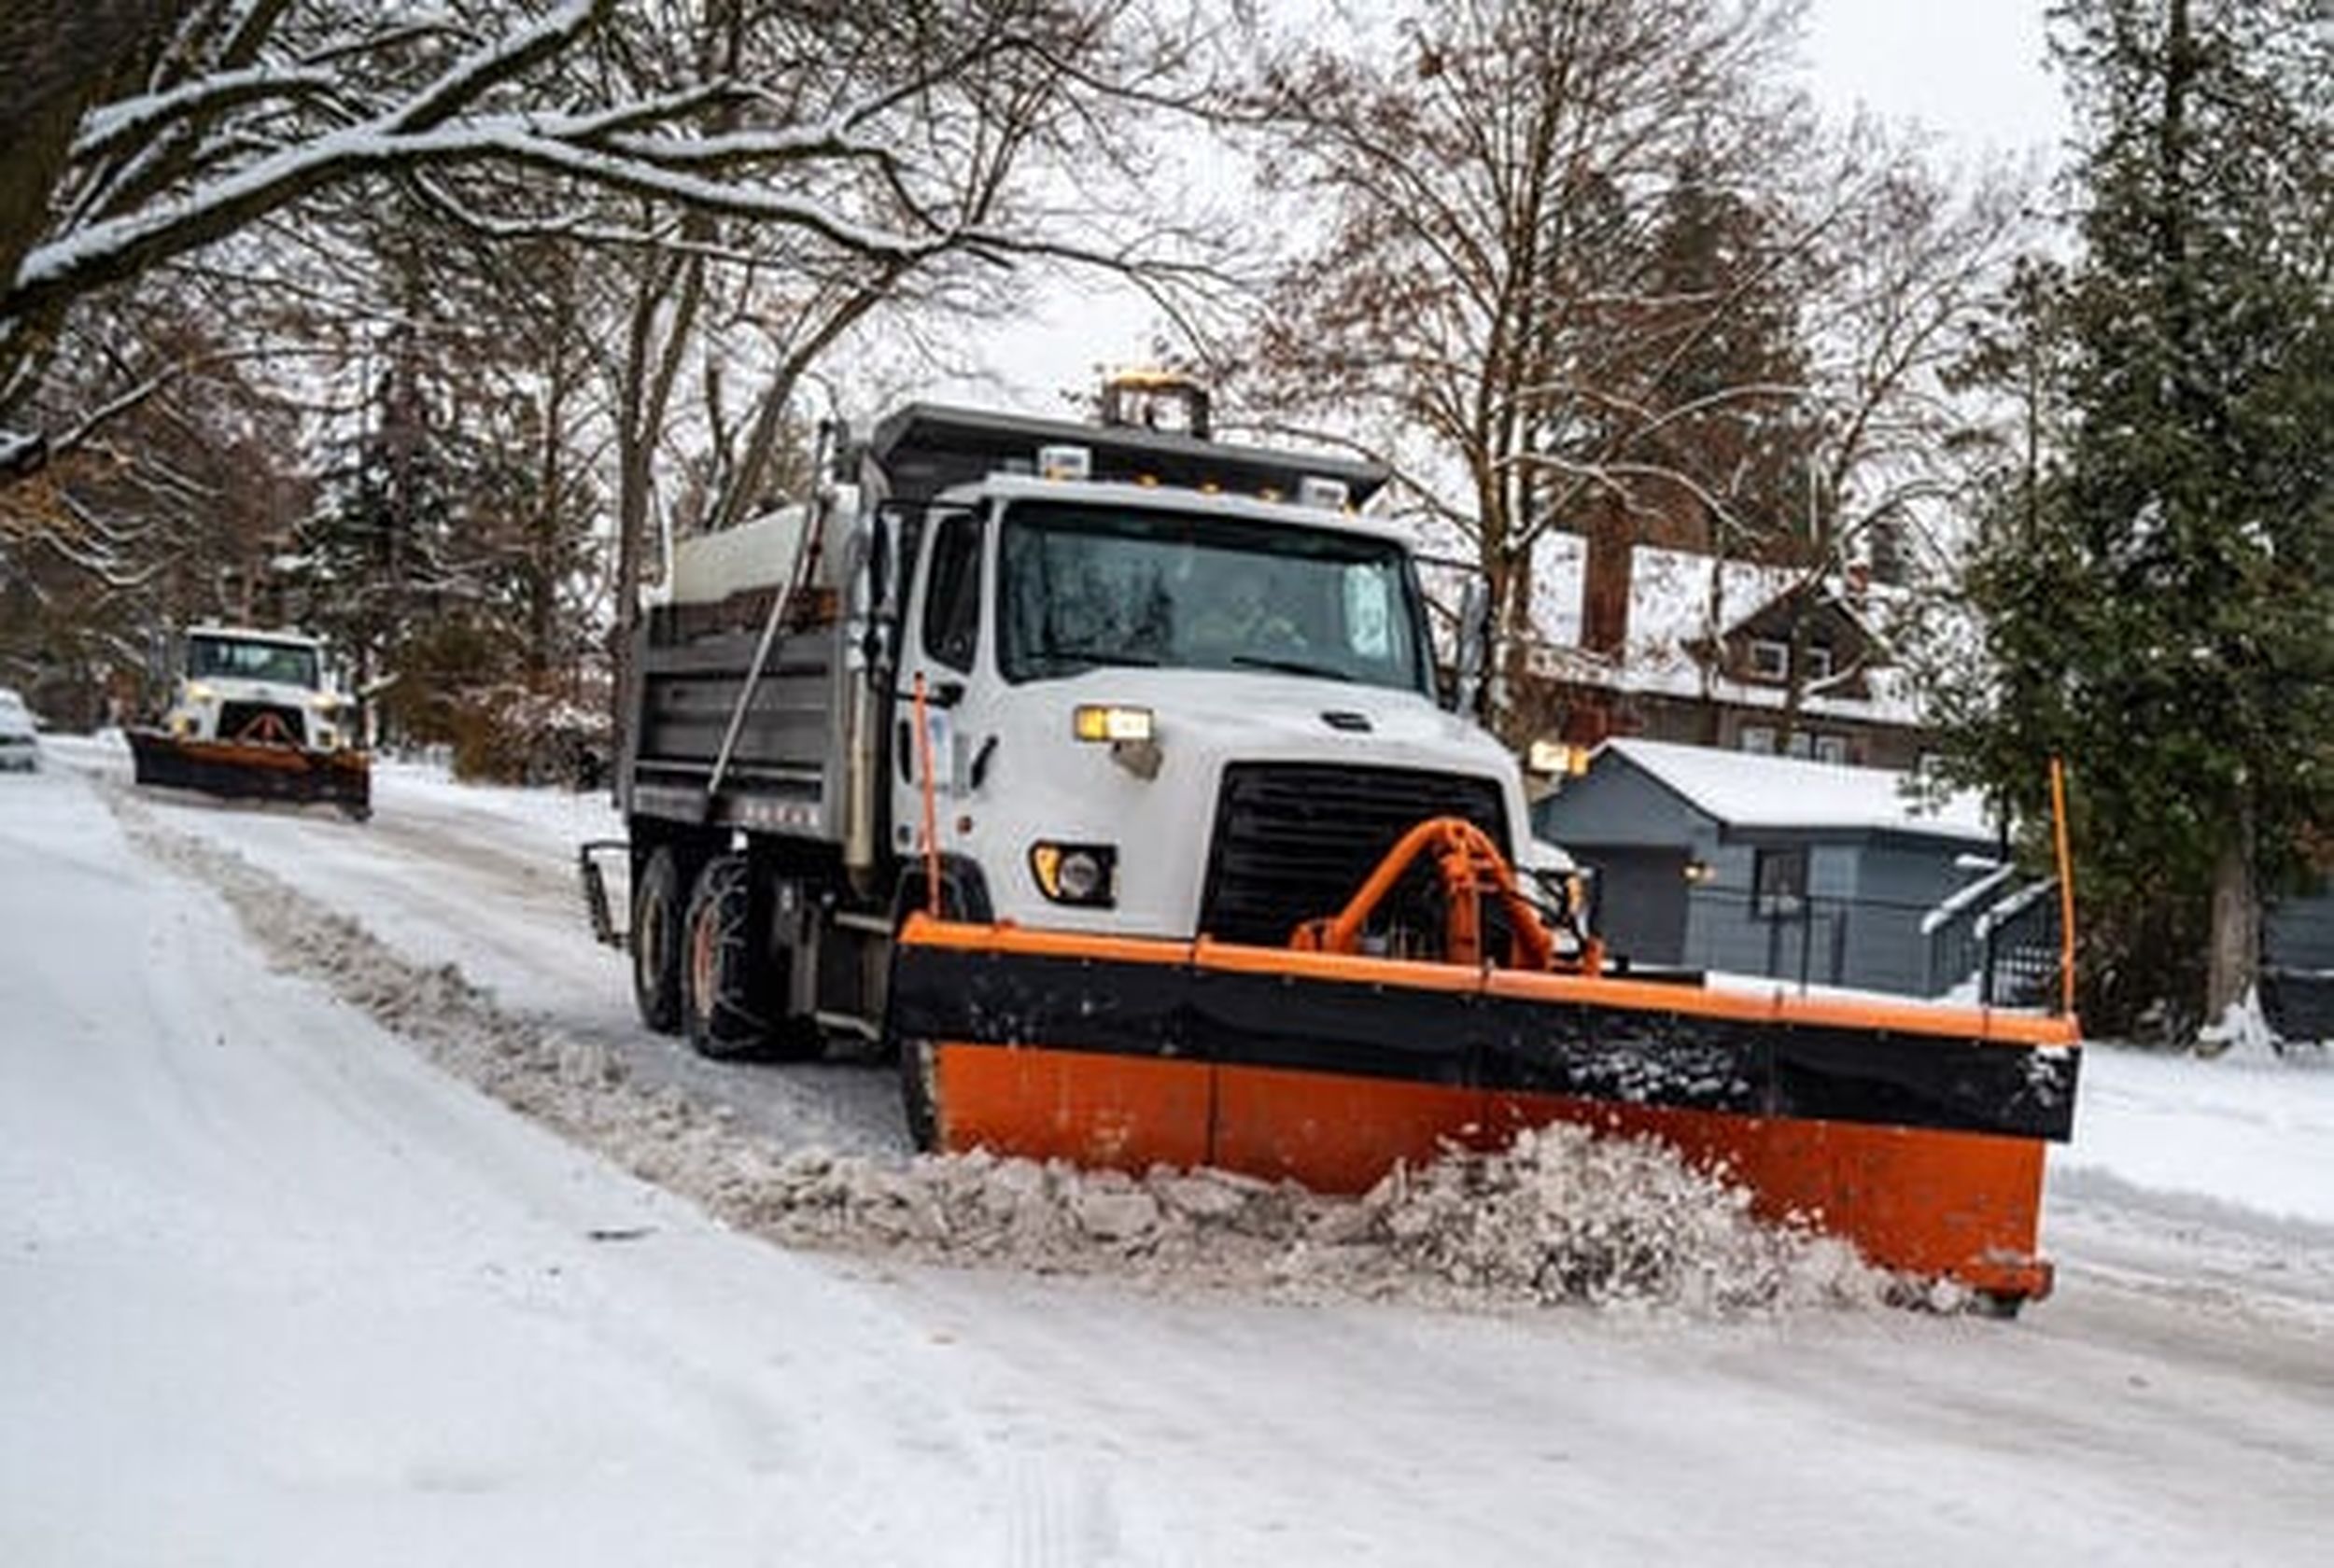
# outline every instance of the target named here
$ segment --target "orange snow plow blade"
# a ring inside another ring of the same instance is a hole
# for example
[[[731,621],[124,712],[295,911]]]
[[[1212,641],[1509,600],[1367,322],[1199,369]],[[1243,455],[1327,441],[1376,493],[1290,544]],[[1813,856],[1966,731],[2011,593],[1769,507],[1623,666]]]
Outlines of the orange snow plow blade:
[[[370,754],[353,749],[324,751],[260,740],[208,740],[173,735],[159,730],[129,731],[137,784],[189,789],[229,799],[266,799],[334,805],[351,818],[361,819],[370,815]]]
[[[1214,1166],[1335,1192],[1364,1191],[1396,1165],[1427,1163],[1447,1147],[1502,1148],[1521,1129],[1560,1121],[1667,1141],[1696,1164],[1743,1183],[1765,1217],[1803,1221],[1849,1239],[1877,1266],[1955,1281],[2011,1304],[2047,1294],[2051,1269],[2035,1250],[2046,1142],[2069,1137],[2078,1056],[2073,1019],[1906,1002],[1707,989],[1695,984],[1606,977],[1593,941],[1562,959],[1489,846],[1445,834],[1401,847],[1342,917],[1305,924],[1291,948],[1076,934],[911,917],[896,956],[891,1008],[901,1038],[926,1043],[935,1144],[1140,1170],[1151,1165]],[[1452,900],[1483,906],[1446,921],[1443,945],[1478,960],[1385,959],[1344,950],[1368,925],[1368,901],[1431,850]]]

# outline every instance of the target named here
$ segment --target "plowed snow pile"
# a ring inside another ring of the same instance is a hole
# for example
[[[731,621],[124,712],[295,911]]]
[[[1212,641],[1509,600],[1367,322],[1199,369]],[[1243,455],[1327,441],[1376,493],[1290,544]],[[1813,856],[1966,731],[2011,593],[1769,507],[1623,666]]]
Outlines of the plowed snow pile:
[[[1579,1303],[1666,1308],[1704,1315],[1881,1301],[1891,1284],[1834,1239],[1761,1225],[1747,1213],[1747,1195],[1691,1170],[1659,1145],[1598,1139],[1568,1126],[1523,1135],[1506,1154],[1450,1154],[1420,1172],[1398,1171],[1362,1199],[1333,1198],[1219,1171],[1155,1170],[1138,1177],[972,1154],[889,1166],[808,1151],[776,1158],[725,1188],[722,1210],[777,1238],[852,1247],[873,1243],[1051,1269],[1268,1284],[1287,1293],[1359,1295],[1460,1305]]]
[[[162,827],[134,800],[109,795],[129,833],[148,854],[212,884],[281,967],[319,980],[447,1069],[511,1106],[740,1226],[782,1241],[937,1261],[964,1260],[1176,1283],[1259,1288],[1296,1296],[1359,1295],[1461,1306],[1584,1303],[1719,1315],[1880,1302],[1903,1288],[1836,1240],[1754,1221],[1745,1193],[1694,1171],[1659,1145],[1598,1139],[1567,1127],[1526,1135],[1502,1155],[1453,1154],[1420,1171],[1398,1171],[1362,1199],[1334,1198],[1216,1171],[1090,1172],[982,1155],[888,1160],[780,1147],[737,1130],[722,1107],[633,1085],[611,1053],[503,1011],[453,968],[408,964],[361,928],[230,852]]]

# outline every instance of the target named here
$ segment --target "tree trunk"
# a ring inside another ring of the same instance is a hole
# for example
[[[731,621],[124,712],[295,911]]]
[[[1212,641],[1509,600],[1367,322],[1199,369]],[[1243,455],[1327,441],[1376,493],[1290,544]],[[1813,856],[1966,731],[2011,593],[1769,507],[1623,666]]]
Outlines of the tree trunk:
[[[2243,800],[2236,806],[2236,831],[2221,848],[2214,866],[2206,998],[2207,1022],[2215,1024],[2227,1017],[2229,1007],[2244,1005],[2258,982],[2261,911],[2254,858],[2254,820],[2250,800]]]
[[[611,695],[612,733],[621,754],[631,739],[625,731],[628,694],[636,674],[632,665],[655,481],[655,454],[703,291],[704,263],[696,257],[651,259],[634,295],[624,370],[617,389],[617,574],[612,655],[614,677]]]

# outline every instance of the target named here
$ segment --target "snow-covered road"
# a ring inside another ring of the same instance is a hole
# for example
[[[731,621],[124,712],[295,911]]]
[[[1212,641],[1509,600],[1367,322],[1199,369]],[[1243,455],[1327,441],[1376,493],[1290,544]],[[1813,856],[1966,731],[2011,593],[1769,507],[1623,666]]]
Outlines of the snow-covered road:
[[[220,844],[422,964],[457,963],[508,1007],[612,1049],[644,1081],[727,1105],[757,1137],[880,1151],[899,1141],[888,1073],[869,1067],[714,1067],[632,1026],[620,959],[589,943],[571,886],[572,844],[610,826],[598,803],[457,788],[413,771],[384,770],[375,820],[122,797],[117,763],[102,747],[63,748],[74,766],[0,782],[0,1553],[7,1564],[412,1562],[1166,1563],[1668,1561],[2318,1562],[2334,1500],[2334,1082],[2098,1055],[2046,1225],[2061,1293],[2012,1324],[1864,1309],[1720,1323],[1571,1310],[1483,1315],[791,1252],[726,1229],[447,1076],[312,976],[275,971],[217,889],[151,847],[165,838]]]

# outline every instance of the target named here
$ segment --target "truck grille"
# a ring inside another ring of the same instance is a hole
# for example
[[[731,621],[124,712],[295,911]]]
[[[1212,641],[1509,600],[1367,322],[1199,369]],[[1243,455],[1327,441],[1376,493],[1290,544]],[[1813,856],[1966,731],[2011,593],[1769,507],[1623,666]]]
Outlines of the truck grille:
[[[1225,772],[1202,904],[1200,931],[1218,940],[1283,946],[1298,923],[1340,911],[1405,832],[1421,820],[1437,816],[1462,816],[1507,845],[1503,793],[1496,780],[1416,771],[1316,764],[1234,764]]]
[[[272,741],[291,746],[305,745],[304,721],[300,710],[293,707],[263,703],[229,701],[221,704],[218,727],[218,739],[229,741],[243,739]]]

